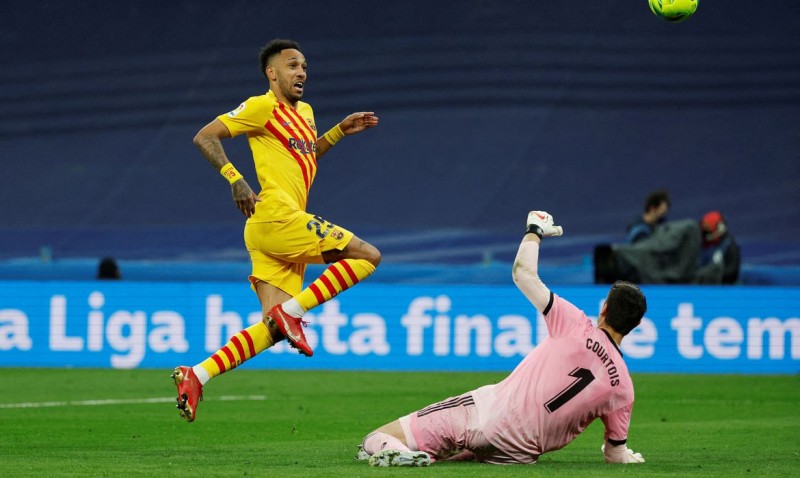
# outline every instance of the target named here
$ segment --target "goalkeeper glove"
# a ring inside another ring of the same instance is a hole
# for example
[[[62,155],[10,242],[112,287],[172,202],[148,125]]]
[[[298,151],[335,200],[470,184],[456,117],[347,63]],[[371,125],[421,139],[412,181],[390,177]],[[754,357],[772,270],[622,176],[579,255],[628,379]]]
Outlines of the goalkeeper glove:
[[[617,447],[613,447],[607,455],[605,444],[600,447],[604,454],[605,461],[609,463],[621,463],[625,464],[632,463],[644,463],[645,461],[641,453],[637,453],[623,445]]]
[[[527,221],[527,233],[535,233],[540,239],[545,236],[560,236],[564,233],[562,227],[554,225],[553,217],[548,213],[544,211],[532,211],[528,214]]]

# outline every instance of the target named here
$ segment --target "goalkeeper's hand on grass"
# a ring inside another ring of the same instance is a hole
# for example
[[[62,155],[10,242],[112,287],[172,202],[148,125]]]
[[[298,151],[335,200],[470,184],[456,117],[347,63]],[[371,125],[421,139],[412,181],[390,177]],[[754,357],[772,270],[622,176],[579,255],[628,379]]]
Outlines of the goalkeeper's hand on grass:
[[[606,448],[605,444],[600,447],[604,454],[605,461],[608,463],[621,463],[625,464],[632,463],[644,463],[645,461],[641,453],[637,453],[623,445],[625,444],[610,448],[609,452],[606,452]]]
[[[622,463],[644,463],[645,461],[641,453],[635,452],[631,449],[626,448],[625,455],[625,461]]]
[[[528,214],[527,221],[527,232],[536,234],[540,238],[545,237],[560,236],[564,233],[562,227],[554,225],[554,219],[550,214],[544,211],[532,211]]]

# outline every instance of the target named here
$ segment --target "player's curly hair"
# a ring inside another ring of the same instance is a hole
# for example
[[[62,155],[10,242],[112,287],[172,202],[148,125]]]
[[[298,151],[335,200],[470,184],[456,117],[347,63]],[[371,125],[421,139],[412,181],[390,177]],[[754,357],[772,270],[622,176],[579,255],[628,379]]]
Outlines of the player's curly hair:
[[[626,335],[638,325],[647,309],[646,299],[643,293],[639,287],[632,283],[624,281],[616,281],[612,286],[609,292],[606,301],[607,307],[605,323],[621,334]]]
[[[271,58],[286,49],[295,49],[300,51],[300,47],[297,41],[287,39],[275,39],[268,42],[265,46],[261,48],[259,56],[261,71],[264,76],[267,77],[266,72],[266,68]]]

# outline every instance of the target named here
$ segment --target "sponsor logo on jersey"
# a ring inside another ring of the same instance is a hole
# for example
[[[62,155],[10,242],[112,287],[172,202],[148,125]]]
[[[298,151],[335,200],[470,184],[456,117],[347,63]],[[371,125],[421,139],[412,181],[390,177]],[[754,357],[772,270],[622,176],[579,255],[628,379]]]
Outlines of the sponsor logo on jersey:
[[[316,142],[307,141],[303,139],[293,138],[288,138],[288,147],[291,149],[296,150],[303,154],[308,154],[316,152],[317,146]]]

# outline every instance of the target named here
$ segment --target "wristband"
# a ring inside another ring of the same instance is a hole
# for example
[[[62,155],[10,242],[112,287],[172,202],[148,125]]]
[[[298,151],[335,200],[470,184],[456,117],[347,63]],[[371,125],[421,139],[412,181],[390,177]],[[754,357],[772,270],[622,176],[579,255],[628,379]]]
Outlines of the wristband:
[[[326,140],[330,146],[334,146],[338,141],[342,139],[345,135],[341,128],[340,124],[338,124],[332,128],[327,132],[323,136]]]
[[[541,240],[543,236],[543,231],[541,227],[535,224],[532,224],[528,226],[526,233],[532,233],[536,235],[537,235]]]
[[[243,177],[236,169],[231,163],[226,163],[220,170],[220,174],[227,179],[230,184],[234,184],[237,180],[243,179]]]

